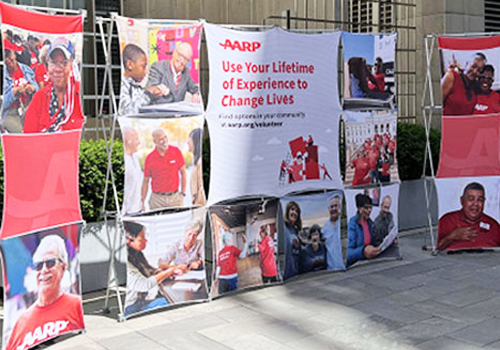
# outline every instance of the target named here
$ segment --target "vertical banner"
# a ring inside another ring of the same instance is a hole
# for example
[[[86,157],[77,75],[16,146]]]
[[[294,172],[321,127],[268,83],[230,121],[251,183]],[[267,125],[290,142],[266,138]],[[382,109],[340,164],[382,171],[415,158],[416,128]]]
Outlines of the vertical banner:
[[[337,56],[340,33],[317,34],[292,34],[277,28],[263,32],[248,32],[225,29],[208,23],[205,27],[210,68],[210,93],[207,111],[207,119],[211,137],[211,180],[209,202],[214,203],[227,199],[250,195],[278,195],[305,189],[341,188],[338,152],[338,128],[340,112],[337,81]]]
[[[442,75],[441,82],[443,101],[443,115],[470,115],[496,113],[500,112],[500,96],[496,91],[500,89],[500,36],[492,36],[490,37],[472,38],[438,37],[438,43],[441,55],[441,69]]]
[[[133,214],[172,207],[181,207],[200,206],[205,204],[205,196],[202,178],[202,140],[204,119],[202,115],[194,117],[170,118],[136,118],[128,117],[119,119],[124,143],[125,182],[123,208],[123,214]]]
[[[344,109],[361,109],[386,108],[393,109],[396,102],[395,94],[396,90],[394,77],[397,34],[357,34],[342,32],[342,38],[344,57]]]
[[[213,281],[211,291],[211,296],[216,297],[229,292],[246,288],[280,281],[277,259],[278,232],[276,222],[278,207],[278,200],[274,199],[267,200],[239,205],[221,206],[213,206],[209,208],[211,222],[214,259]]]
[[[440,178],[478,176],[487,176],[500,175],[500,114],[488,114],[490,115],[472,116],[443,116],[442,122],[441,148],[438,172],[436,176]]]
[[[55,132],[66,130],[81,129],[85,120],[81,106],[81,96],[80,75],[82,60],[83,36],[83,16],[70,16],[50,15],[26,11],[1,2],[0,10],[3,45],[4,66],[3,71],[3,96],[1,126],[3,132],[16,133],[36,133]]]
[[[199,88],[200,45],[203,25],[199,23],[163,23],[141,19],[135,19],[118,16],[115,18],[119,32],[120,48],[122,63],[122,75],[120,92],[119,115],[134,115],[140,113],[170,112],[191,113],[198,114],[204,111]]]
[[[341,190],[316,194],[284,197],[281,200],[285,229],[285,257],[284,280],[288,279],[298,274],[321,270],[345,270],[341,241],[341,219],[343,195]]]
[[[442,250],[469,250],[500,247],[500,228],[499,224],[500,218],[499,208],[500,182],[500,176],[490,176],[486,177],[476,177],[441,179],[435,179],[437,191],[439,213],[437,249]]]
[[[2,135],[2,145],[4,160],[5,179],[3,216],[0,237],[5,238],[39,230],[44,228],[82,221],[79,199],[78,174],[78,156],[81,131],[76,130],[50,134],[14,135]]]
[[[396,154],[397,134],[397,111],[387,112],[378,111],[376,112],[358,112],[346,111],[343,116],[345,128],[346,158],[346,165],[345,186],[356,186],[369,184],[397,182],[399,179]]]
[[[345,189],[347,206],[348,228],[347,267],[364,262],[383,259],[393,259],[401,257],[397,240],[398,234],[398,214],[399,184],[394,184],[378,187],[371,187],[363,189]]]
[[[154,309],[188,302],[208,299],[205,265],[205,247],[204,238],[206,210],[202,208],[147,217],[145,216],[129,218],[123,221],[128,254],[127,261],[127,291],[126,295],[124,317],[128,317]]]
[[[1,241],[2,258],[4,266],[4,305],[3,334],[2,344],[4,350],[22,350],[31,348],[45,341],[60,335],[85,330],[81,295],[79,245],[79,240],[82,223],[66,225],[51,229],[43,230],[20,236],[7,238]]]

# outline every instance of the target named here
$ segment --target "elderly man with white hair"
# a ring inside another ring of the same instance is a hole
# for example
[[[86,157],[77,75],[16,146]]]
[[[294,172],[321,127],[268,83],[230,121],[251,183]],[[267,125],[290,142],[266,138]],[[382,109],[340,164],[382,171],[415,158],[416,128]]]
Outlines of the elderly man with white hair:
[[[14,327],[5,349],[10,350],[16,350],[25,349],[46,340],[71,331],[84,329],[83,310],[80,296],[67,293],[61,288],[61,281],[68,265],[68,256],[64,240],[60,236],[53,234],[43,237],[33,256],[33,265],[36,272],[36,278],[38,290],[38,297],[35,303],[28,308],[21,316]]]
[[[233,234],[229,232],[223,232],[222,239],[224,247],[220,250],[217,257],[216,278],[218,281],[218,291],[219,295],[227,292],[236,290],[238,283],[238,270],[237,261],[246,257],[248,248],[248,243],[245,234],[241,236],[244,242],[244,246],[242,251],[233,244]]]

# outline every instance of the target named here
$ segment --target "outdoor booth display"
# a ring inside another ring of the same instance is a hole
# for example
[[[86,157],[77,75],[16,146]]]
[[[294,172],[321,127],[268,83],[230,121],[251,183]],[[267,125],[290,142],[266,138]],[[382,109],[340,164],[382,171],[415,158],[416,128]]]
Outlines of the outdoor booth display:
[[[98,19],[106,63],[105,84],[110,86],[110,108],[114,116],[108,148],[109,156],[106,183],[113,187],[116,221],[123,234],[111,244],[106,308],[111,289],[117,293],[120,321],[162,307],[208,300],[242,289],[280,283],[297,275],[321,270],[342,271],[368,261],[399,258],[398,229],[397,115],[394,77],[397,34],[356,35],[342,32],[296,33],[277,28],[230,28],[198,21],[153,20],[126,18],[114,14],[108,25],[109,38],[117,25],[122,69],[119,102],[114,95],[110,55],[111,41],[104,38],[103,18]],[[80,294],[79,235],[83,225],[78,198],[78,150],[84,118],[80,99],[80,71],[83,45],[82,16],[45,16],[0,4],[5,57],[2,114],[2,140],[5,163],[5,201],[0,244],[4,264],[5,292],[4,349],[27,349],[60,334],[84,329]],[[125,173],[123,203],[120,207],[110,158],[116,125],[122,131]],[[200,46],[205,31],[209,64],[210,92],[205,112],[200,86]],[[127,252],[127,279],[124,303],[114,275],[115,252],[123,245]],[[202,144],[205,115],[210,135],[210,190],[207,195],[203,186]],[[341,38],[343,43],[345,81],[342,101],[339,92],[338,56]],[[345,132],[346,166],[344,181],[340,172],[339,132]],[[341,215],[345,197],[348,232],[342,232]],[[491,192],[497,178],[483,180],[487,193]],[[497,228],[484,216],[483,231]],[[59,24],[53,32],[45,28],[50,20]],[[50,317],[40,309],[52,305]],[[26,166],[36,168],[38,172],[25,172]],[[56,291],[58,298],[50,298],[49,291]],[[33,20],[15,23],[24,16]],[[497,220],[488,208],[488,219]]]
[[[500,51],[500,35],[469,34],[450,36],[426,36],[427,70],[426,87],[423,108],[426,128],[428,133],[435,111],[442,106],[442,128],[441,151],[438,169],[434,179],[434,170],[431,164],[431,177],[426,183],[426,193],[431,195],[435,185],[437,193],[439,212],[439,221],[437,233],[430,226],[433,251],[472,251],[497,250],[500,246],[499,217],[499,192],[500,158],[499,154],[500,138],[500,95],[495,91],[499,89],[500,73],[498,62]],[[432,80],[431,66],[434,57],[434,47],[436,43],[439,49],[439,59],[441,79],[442,104],[435,101]],[[431,163],[429,138],[427,144],[428,158]]]
[[[0,122],[5,177],[3,219],[0,234],[4,282],[3,349],[27,349],[60,335],[73,332],[80,332],[85,329],[81,299],[79,245],[80,234],[83,223],[80,207],[78,187],[78,158],[81,130],[85,120],[80,103],[80,75],[83,41],[83,15],[63,16],[30,12],[0,2],[0,12],[4,61],[2,117]]]

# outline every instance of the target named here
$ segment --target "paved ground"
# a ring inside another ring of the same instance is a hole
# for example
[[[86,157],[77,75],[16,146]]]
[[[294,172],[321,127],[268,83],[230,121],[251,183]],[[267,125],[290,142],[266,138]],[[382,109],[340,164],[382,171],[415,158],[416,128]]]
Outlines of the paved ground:
[[[306,276],[282,285],[244,292],[205,303],[187,306],[134,318],[122,323],[116,321],[113,314],[106,316],[96,310],[102,308],[102,300],[91,301],[87,294],[85,305],[87,333],[59,340],[50,349],[142,349],[146,350],[167,349],[393,349],[457,350],[466,349],[500,349],[500,253],[450,255],[434,257],[420,249],[425,240],[423,234],[399,238],[405,260],[361,266],[344,273],[325,273]]]

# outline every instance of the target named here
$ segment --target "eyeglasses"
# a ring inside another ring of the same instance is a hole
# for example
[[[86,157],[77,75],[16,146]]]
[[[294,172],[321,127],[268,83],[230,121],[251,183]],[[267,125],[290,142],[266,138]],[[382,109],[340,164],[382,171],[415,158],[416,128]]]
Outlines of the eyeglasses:
[[[68,67],[70,63],[70,61],[68,60],[57,61],[49,60],[48,64],[49,64],[50,67],[55,68],[55,67],[64,68]]]
[[[34,267],[36,271],[41,271],[43,268],[44,263],[45,265],[48,269],[49,269],[53,268],[56,264],[57,261],[62,262],[62,260],[58,258],[52,258],[40,262],[36,262],[34,263]]]

